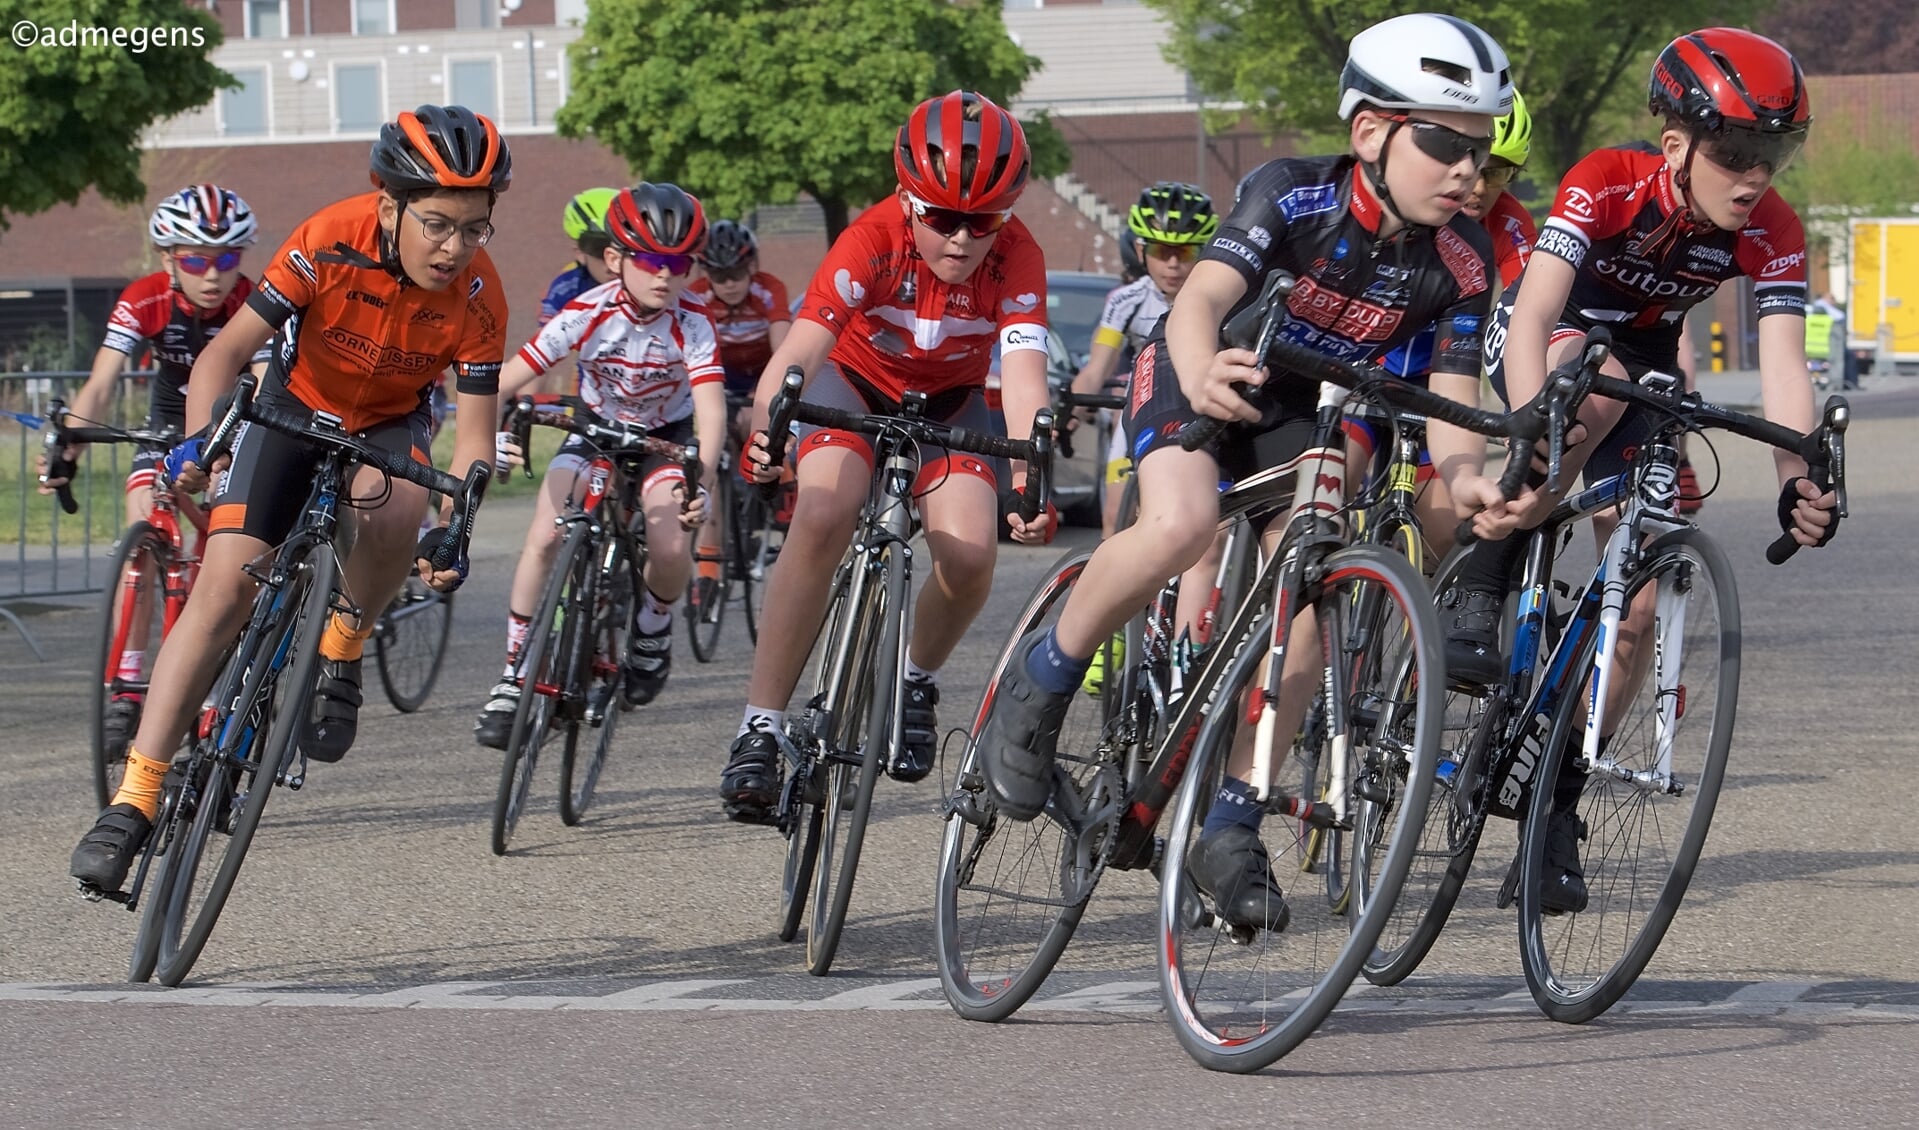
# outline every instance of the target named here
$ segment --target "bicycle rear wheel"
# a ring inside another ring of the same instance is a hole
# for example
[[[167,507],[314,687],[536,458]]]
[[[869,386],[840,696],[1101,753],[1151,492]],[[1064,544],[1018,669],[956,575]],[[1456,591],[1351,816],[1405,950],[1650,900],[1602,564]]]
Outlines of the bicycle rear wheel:
[[[521,691],[496,792],[490,845],[494,855],[504,855],[529,798],[539,755],[558,727],[561,698],[568,688],[559,684],[565,676],[567,653],[563,638],[570,622],[577,618],[573,595],[584,567],[591,567],[585,551],[590,536],[587,524],[571,523],[555,557],[553,569],[529,623],[529,629],[518,670]]]
[[[847,685],[853,692],[833,720],[837,735],[827,745],[828,758],[815,772],[825,769],[823,812],[807,946],[809,972],[819,977],[829,973],[845,923],[879,771],[899,738],[900,714],[898,709],[907,640],[902,630],[906,617],[907,580],[904,562],[895,548],[882,550],[876,571],[856,583],[852,616],[851,646],[841,653],[849,676]]]
[[[1107,703],[1088,695],[1077,695],[1060,732],[1055,792],[1041,815],[1027,823],[1000,818],[978,768],[976,742],[992,708],[993,690],[1010,664],[1021,661],[1017,646],[1029,632],[1056,621],[1093,551],[1068,552],[1039,583],[1013,627],[992,672],[948,801],[937,880],[935,940],[942,986],[953,1010],[969,1020],[999,1021],[1020,1008],[1046,979],[1076,930],[1110,853],[1125,795],[1122,767],[1105,739]],[[1108,668],[1109,698],[1120,695],[1117,664]]]
[[[623,547],[615,544],[611,565],[603,569],[594,590],[591,631],[581,656],[581,676],[585,681],[585,728],[591,732],[591,749],[583,759],[579,754],[583,727],[576,723],[568,726],[561,762],[560,813],[563,825],[577,826],[591,804],[612,745],[621,715],[627,710],[622,696],[624,679],[620,659],[625,654],[626,638],[632,619],[635,570],[631,567]]]
[[[1438,671],[1443,661],[1429,591],[1404,558],[1364,544],[1335,552],[1322,563],[1324,594],[1317,605],[1323,664],[1335,665],[1327,747],[1350,768],[1333,776],[1349,784],[1333,797],[1338,810],[1375,840],[1367,890],[1356,895],[1343,918],[1320,897],[1289,899],[1290,920],[1282,931],[1230,924],[1192,879],[1187,869],[1207,808],[1220,787],[1236,740],[1245,714],[1245,695],[1262,686],[1261,669],[1276,624],[1272,610],[1261,616],[1248,637],[1224,642],[1235,656],[1218,688],[1200,688],[1212,701],[1176,803],[1162,871],[1159,950],[1162,996],[1180,1044],[1202,1065],[1220,1071],[1256,1072],[1290,1051],[1314,1031],[1342,997],[1380,934],[1411,859],[1431,782],[1440,704],[1438,679],[1415,679],[1409,718],[1391,728],[1403,741],[1380,743],[1366,726],[1364,688],[1347,680],[1355,657],[1345,644],[1348,612],[1364,588],[1391,610],[1395,631],[1375,635],[1367,649],[1398,641],[1422,671]],[[1295,820],[1268,820],[1263,829],[1275,876],[1292,873],[1306,844]],[[1380,774],[1374,768],[1398,760],[1411,763],[1398,795],[1386,803],[1367,799]],[[1369,803],[1379,809],[1370,819],[1363,814]]]
[[[685,606],[688,633],[695,657],[701,663],[709,663],[716,653],[726,608],[731,596],[734,580],[729,565],[733,557],[732,543],[734,535],[732,523],[727,517],[732,505],[731,477],[723,466],[716,478],[716,497],[712,500],[718,508],[711,512],[720,534],[720,543],[709,560],[703,556],[707,551],[696,549],[696,567],[689,581]],[[713,571],[711,576],[702,575],[709,569]]]
[[[385,694],[396,710],[402,713],[416,712],[423,705],[437,681],[444,662],[452,621],[453,595],[438,592],[415,575],[411,575],[376,623],[374,639],[375,659]]]
[[[120,698],[143,703],[153,662],[163,639],[166,610],[166,572],[173,552],[170,544],[154,527],[143,521],[132,524],[115,546],[101,600],[100,634],[96,655],[89,716],[93,785],[97,808],[104,810],[117,790],[123,773],[130,728],[124,738],[110,741],[107,726],[109,711],[130,709],[113,705]]]
[[[318,670],[320,637],[332,607],[337,568],[331,545],[314,545],[306,559],[287,566],[288,583],[275,597],[273,619],[254,637],[254,647],[241,646],[231,661],[242,673],[235,702],[220,712],[203,759],[191,827],[171,844],[159,896],[162,900],[156,976],[163,985],[176,986],[187,976],[205,946],[231,892],[274,785],[291,758],[306,723]],[[236,741],[226,741],[228,727],[242,727]],[[221,754],[222,744],[239,760]],[[213,837],[224,833],[224,849]]]
[[[1616,664],[1611,679],[1636,679],[1599,754],[1602,766],[1585,775],[1576,807],[1586,841],[1580,852],[1588,901],[1577,913],[1552,914],[1542,903],[1549,821],[1561,775],[1579,754],[1566,747],[1580,742],[1599,632],[1590,633],[1571,667],[1574,677],[1556,708],[1524,829],[1520,891],[1521,958],[1534,999],[1549,1018],[1579,1024],[1603,1014],[1630,988],[1655,953],[1688,887],[1709,830],[1734,730],[1740,669],[1740,614],[1733,574],[1724,553],[1704,532],[1689,528],[1663,534],[1648,546],[1627,585],[1627,609],[1643,603],[1651,614],[1633,662]],[[1628,638],[1628,623],[1621,622],[1621,647]]]

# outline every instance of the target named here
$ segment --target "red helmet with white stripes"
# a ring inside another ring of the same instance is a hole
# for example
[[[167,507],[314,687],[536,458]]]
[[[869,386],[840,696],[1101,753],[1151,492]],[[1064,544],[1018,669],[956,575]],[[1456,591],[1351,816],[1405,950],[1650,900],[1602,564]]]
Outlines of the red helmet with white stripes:
[[[896,170],[901,187],[930,206],[969,212],[1005,211],[1011,208],[1019,196],[1030,172],[1030,152],[1021,126],[1013,116],[979,93],[958,90],[921,102],[897,134]]]
[[[257,240],[258,224],[250,208],[237,193],[213,184],[187,186],[161,201],[149,220],[150,241],[158,247],[193,246],[228,248],[248,246]]]

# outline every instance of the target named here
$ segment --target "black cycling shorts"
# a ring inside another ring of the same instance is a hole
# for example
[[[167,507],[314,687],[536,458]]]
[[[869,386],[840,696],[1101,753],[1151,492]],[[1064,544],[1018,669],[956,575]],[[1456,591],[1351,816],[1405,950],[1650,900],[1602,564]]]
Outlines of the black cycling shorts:
[[[1134,467],[1139,467],[1147,453],[1178,443],[1183,430],[1205,417],[1191,406],[1178,382],[1163,337],[1155,336],[1143,346],[1134,368],[1124,422]],[[1268,408],[1258,428],[1241,425],[1230,428],[1205,449],[1219,464],[1223,486],[1234,483],[1267,468],[1287,463],[1304,452],[1313,435],[1318,387],[1314,386],[1310,397],[1285,396]]]

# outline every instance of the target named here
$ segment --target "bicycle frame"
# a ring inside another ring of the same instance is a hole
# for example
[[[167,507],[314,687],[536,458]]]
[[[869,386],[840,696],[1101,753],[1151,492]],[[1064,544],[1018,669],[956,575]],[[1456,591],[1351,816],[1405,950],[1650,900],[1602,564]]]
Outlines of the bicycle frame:
[[[579,596],[580,605],[590,610],[595,606],[600,586],[616,566],[616,554],[624,549],[629,575],[638,592],[645,560],[645,519],[634,498],[634,519],[628,523],[621,512],[632,494],[632,479],[620,469],[617,456],[601,453],[591,456],[577,481],[584,488],[577,499],[570,493],[562,513],[555,518],[555,527],[562,532],[573,526],[586,526],[598,552],[597,566],[587,573],[585,590]],[[534,682],[532,692],[554,700],[562,711],[577,711],[588,724],[596,724],[610,707],[608,703],[580,703],[576,690],[586,685],[588,672],[579,669],[580,662],[591,664],[591,676],[609,676],[618,671],[620,656],[603,654],[596,637],[590,649],[572,648],[562,658],[565,668],[554,673],[560,677],[555,683]],[[621,498],[618,508],[608,502],[617,490]],[[582,630],[594,632],[590,622]]]

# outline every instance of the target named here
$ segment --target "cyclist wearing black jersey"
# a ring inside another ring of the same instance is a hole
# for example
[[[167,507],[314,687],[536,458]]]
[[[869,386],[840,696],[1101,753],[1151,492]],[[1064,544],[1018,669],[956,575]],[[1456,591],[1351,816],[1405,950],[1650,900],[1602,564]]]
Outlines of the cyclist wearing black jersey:
[[[1460,212],[1491,152],[1494,119],[1511,108],[1507,56],[1485,31],[1455,17],[1421,14],[1392,18],[1355,36],[1342,77],[1341,115],[1351,123],[1348,156],[1271,161],[1249,177],[1231,214],[1195,265],[1170,313],[1136,365],[1127,415],[1140,498],[1139,521],[1098,548],[1053,629],[1027,637],[999,684],[980,743],[982,766],[1002,816],[1030,821],[1047,802],[1058,734],[1066,709],[1097,647],[1164,584],[1196,561],[1215,537],[1219,483],[1298,456],[1311,433],[1317,385],[1290,381],[1264,416],[1232,388],[1269,379],[1251,350],[1221,347],[1220,327],[1253,299],[1274,270],[1296,276],[1282,336],[1342,360],[1371,361],[1437,323],[1432,388],[1463,402],[1476,405],[1482,328],[1494,288],[1488,233]],[[1249,739],[1236,748],[1190,865],[1194,878],[1231,922],[1280,929],[1287,916],[1259,834]],[[1463,514],[1472,512],[1482,537],[1511,528],[1497,486],[1482,475],[1483,441],[1435,421],[1428,430],[1434,456]],[[1320,676],[1316,626],[1306,614],[1296,620],[1276,719],[1282,733],[1297,727]],[[1177,434],[1203,415],[1256,425],[1229,433],[1210,450],[1185,451]]]

